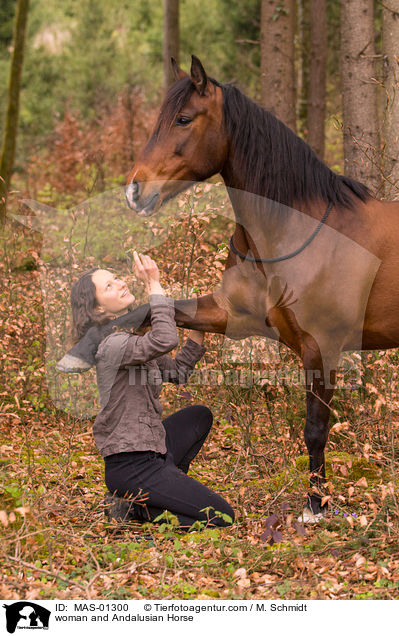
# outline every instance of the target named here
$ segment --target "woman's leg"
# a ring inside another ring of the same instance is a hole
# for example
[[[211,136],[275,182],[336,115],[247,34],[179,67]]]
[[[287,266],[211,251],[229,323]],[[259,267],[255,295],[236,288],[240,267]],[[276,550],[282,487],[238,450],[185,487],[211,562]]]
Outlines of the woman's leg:
[[[142,513],[142,520],[151,521],[166,509],[177,516],[182,526],[189,526],[197,520],[207,521],[210,525],[227,526],[231,523],[214,514],[215,510],[227,515],[234,521],[234,512],[230,505],[220,496],[199,482],[183,473],[177,468],[170,455],[164,456],[148,452],[143,453],[124,453],[107,458],[105,464],[105,474],[107,487],[111,492],[123,497],[126,493],[135,496],[141,492],[147,494],[146,508],[137,507]],[[201,512],[205,508],[210,510]]]
[[[212,412],[206,406],[198,405],[194,405],[182,409],[163,420],[163,424],[166,432],[166,444],[168,452],[172,455],[175,465],[187,474],[191,462],[198,453],[202,446],[210,430],[213,420]]]

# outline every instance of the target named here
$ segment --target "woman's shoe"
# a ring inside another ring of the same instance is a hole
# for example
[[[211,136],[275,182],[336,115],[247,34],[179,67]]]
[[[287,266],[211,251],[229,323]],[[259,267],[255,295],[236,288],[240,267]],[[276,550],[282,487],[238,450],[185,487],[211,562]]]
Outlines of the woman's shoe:
[[[106,492],[104,501],[105,507],[104,512],[109,522],[110,521],[114,520],[119,523],[129,521],[143,521],[143,512],[139,508],[139,507],[132,499],[128,499],[116,496],[109,492]]]

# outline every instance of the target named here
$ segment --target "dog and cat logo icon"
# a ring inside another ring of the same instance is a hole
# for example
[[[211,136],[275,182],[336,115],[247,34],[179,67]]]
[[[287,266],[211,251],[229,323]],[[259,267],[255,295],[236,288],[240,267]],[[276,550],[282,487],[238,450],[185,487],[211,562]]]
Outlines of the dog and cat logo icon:
[[[49,619],[51,612],[47,609],[33,602],[27,601],[19,601],[11,604],[4,604],[6,615],[6,628],[8,633],[13,634],[16,629],[48,629]]]

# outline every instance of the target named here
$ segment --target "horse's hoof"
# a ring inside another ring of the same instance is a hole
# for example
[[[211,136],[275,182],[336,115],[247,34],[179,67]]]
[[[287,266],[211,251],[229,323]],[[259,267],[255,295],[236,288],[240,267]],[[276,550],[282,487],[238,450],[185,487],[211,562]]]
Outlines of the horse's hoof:
[[[66,373],[81,373],[89,370],[92,365],[81,359],[71,355],[67,353],[61,360],[57,363],[55,368],[59,371]]]
[[[302,513],[298,518],[298,521],[305,524],[311,524],[318,523],[323,519],[324,515],[324,513],[322,512],[315,514],[308,508],[305,507]]]

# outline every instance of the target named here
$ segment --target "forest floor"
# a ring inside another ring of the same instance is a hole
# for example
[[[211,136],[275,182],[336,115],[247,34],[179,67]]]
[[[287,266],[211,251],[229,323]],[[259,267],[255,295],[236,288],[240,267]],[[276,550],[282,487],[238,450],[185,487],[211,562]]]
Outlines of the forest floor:
[[[81,418],[54,397],[53,379],[46,361],[53,337],[47,304],[67,303],[69,287],[60,270],[56,270],[56,293],[50,297],[44,293],[40,239],[10,223],[1,245],[0,306],[1,317],[0,374],[0,597],[4,599],[161,599],[390,599],[399,598],[399,511],[397,488],[399,473],[399,395],[397,385],[397,352],[380,352],[364,355],[359,383],[341,382],[332,405],[332,427],[327,447],[327,492],[329,513],[319,524],[306,527],[296,521],[305,503],[308,482],[306,449],[303,438],[306,396],[300,381],[276,382],[259,374],[254,381],[247,381],[259,366],[263,343],[244,341],[234,354],[234,344],[217,335],[207,335],[207,354],[200,364],[201,369],[218,369],[225,380],[227,350],[230,369],[244,373],[245,381],[190,384],[184,387],[165,386],[163,392],[164,415],[193,403],[205,403],[214,413],[214,428],[200,455],[194,460],[190,474],[225,497],[237,512],[234,526],[224,529],[205,528],[184,534],[171,523],[142,526],[132,523],[121,526],[105,521],[103,464],[92,439],[92,415]],[[188,231],[175,225],[166,245],[150,251],[167,281],[180,280],[189,290],[206,289],[222,274],[225,235],[218,230],[205,236],[200,222]],[[283,347],[279,352],[279,364],[294,372],[299,367],[294,355]],[[192,245],[197,259],[190,261],[190,285],[181,253],[192,254]],[[126,268],[126,262],[108,259],[119,272]],[[69,275],[85,267],[69,262]],[[252,363],[254,346],[259,357]],[[187,234],[196,239],[187,245]],[[94,382],[90,371],[87,382]]]

